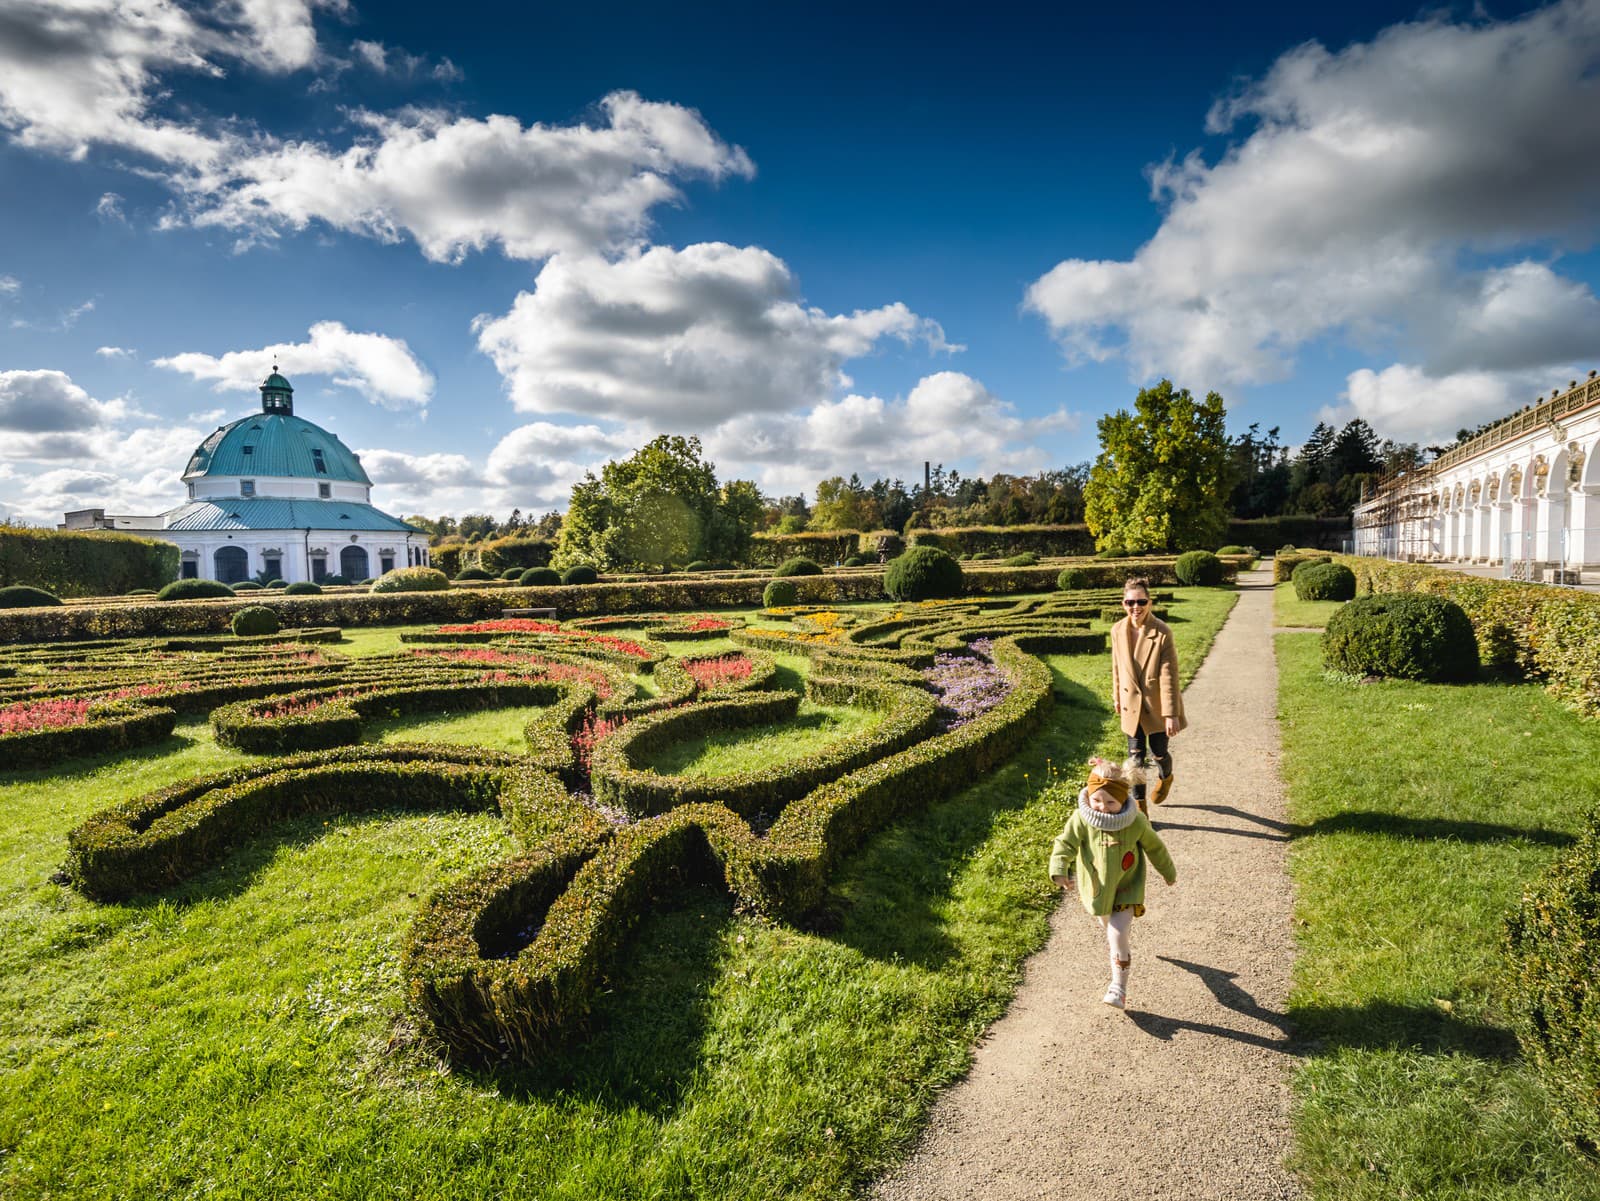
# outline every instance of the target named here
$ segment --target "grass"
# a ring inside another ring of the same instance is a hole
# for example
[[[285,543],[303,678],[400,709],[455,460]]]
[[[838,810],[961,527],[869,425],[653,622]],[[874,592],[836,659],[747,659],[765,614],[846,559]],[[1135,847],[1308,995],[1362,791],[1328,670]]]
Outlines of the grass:
[[[709,777],[761,769],[817,753],[835,741],[862,736],[882,720],[883,714],[846,706],[825,706],[805,701],[793,719],[774,725],[744,730],[723,730],[673,745],[652,756],[639,757],[637,765],[664,774],[691,777]]]
[[[422,896],[464,872],[512,852],[501,822],[483,814],[393,814],[297,823],[167,894],[124,905],[95,905],[52,880],[69,828],[103,805],[245,758],[214,746],[202,721],[146,752],[0,780],[0,1196],[42,1197],[783,1198],[847,1196],[909,1151],[938,1089],[965,1071],[972,1044],[1013,993],[1024,957],[1043,944],[1057,895],[1043,875],[1049,840],[1065,818],[1087,753],[1120,749],[1109,707],[1109,656],[1052,657],[1059,703],[1045,731],[1006,767],[879,835],[838,870],[824,913],[805,930],[736,915],[725,895],[688,890],[658,908],[640,929],[610,990],[598,997],[589,1032],[532,1071],[449,1072],[416,1037],[397,974],[396,950]],[[1172,622],[1186,676],[1194,671],[1236,596],[1229,591],[1196,589]],[[502,740],[520,714],[410,720],[403,734]]]
[[[1295,1166],[1313,1199],[1420,1198],[1589,1201],[1600,1198],[1600,1171],[1563,1150],[1547,1126],[1548,1101],[1517,1051],[1497,995],[1498,945],[1505,917],[1527,882],[1579,833],[1581,810],[1596,799],[1593,779],[1572,770],[1591,756],[1595,732],[1534,685],[1501,683],[1449,686],[1389,682],[1356,686],[1323,677],[1315,635],[1285,634],[1277,637],[1284,772],[1288,784],[1298,953],[1289,1013],[1308,1054],[1296,1080]]]
[[[1330,616],[1346,602],[1340,601],[1303,601],[1298,599],[1292,582],[1275,585],[1274,592],[1274,623],[1280,627],[1304,627],[1321,629],[1325,628]]]

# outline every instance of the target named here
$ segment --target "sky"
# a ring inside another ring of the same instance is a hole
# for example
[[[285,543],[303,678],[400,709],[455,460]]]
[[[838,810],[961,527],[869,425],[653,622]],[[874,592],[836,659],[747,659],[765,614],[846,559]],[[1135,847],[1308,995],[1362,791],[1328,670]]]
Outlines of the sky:
[[[178,505],[186,458],[210,430],[259,408],[258,385],[275,363],[295,386],[296,413],[331,430],[363,457],[379,507],[404,516],[564,509],[573,482],[661,433],[698,435],[721,479],[752,478],[770,495],[807,494],[830,475],[918,479],[925,460],[971,475],[1034,473],[1094,458],[1097,420],[1159,379],[1226,398],[1231,431],[1274,428],[1293,446],[1318,422],[1365,418],[1382,438],[1439,443],[1600,367],[1600,0],[1420,8],[1386,3],[1075,6],[942,4],[430,5],[350,0],[0,0],[0,519],[53,526],[70,508],[150,515]]]

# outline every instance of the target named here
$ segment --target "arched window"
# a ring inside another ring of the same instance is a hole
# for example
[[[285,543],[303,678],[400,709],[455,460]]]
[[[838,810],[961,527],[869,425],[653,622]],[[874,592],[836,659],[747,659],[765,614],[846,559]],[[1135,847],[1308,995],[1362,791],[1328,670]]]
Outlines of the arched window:
[[[342,549],[340,555],[340,574],[348,581],[353,583],[368,578],[369,574],[367,550],[357,545],[349,545]]]
[[[231,584],[241,582],[249,578],[248,555],[244,548],[234,545],[220,547],[214,554],[214,578],[223,583]]]

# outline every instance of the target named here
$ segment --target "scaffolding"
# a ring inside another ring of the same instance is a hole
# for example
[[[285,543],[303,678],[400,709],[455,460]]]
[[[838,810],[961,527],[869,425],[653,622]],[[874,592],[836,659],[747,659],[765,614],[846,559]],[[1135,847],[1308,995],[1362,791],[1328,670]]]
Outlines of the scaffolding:
[[[1437,469],[1433,464],[1425,464],[1407,470],[1385,474],[1372,488],[1363,490],[1363,497],[1353,516],[1353,551],[1358,554],[1409,562],[1423,561],[1437,557],[1437,548],[1434,544],[1433,521],[1435,516]]]

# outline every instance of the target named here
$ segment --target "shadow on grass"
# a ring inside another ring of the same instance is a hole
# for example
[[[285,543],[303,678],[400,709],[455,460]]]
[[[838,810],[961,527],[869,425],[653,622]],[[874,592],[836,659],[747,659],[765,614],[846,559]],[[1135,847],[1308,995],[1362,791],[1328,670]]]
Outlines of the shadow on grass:
[[[22,785],[49,780],[64,786],[83,781],[110,764],[131,764],[159,759],[188,750],[205,740],[187,733],[181,719],[173,733],[159,741],[132,748],[67,759],[42,767],[0,771],[0,786]]]
[[[1057,704],[1040,733],[1003,767],[963,791],[889,827],[843,864],[811,928],[877,960],[907,962],[936,970],[958,954],[942,911],[951,894],[951,886],[976,848],[988,839],[998,816],[1032,805],[1047,774],[1047,764],[1080,763],[1099,742],[1110,705],[1096,693],[1058,674],[1053,685]]]
[[[1558,848],[1570,847],[1576,839],[1569,833],[1538,828],[1448,819],[1426,818],[1372,811],[1350,811],[1331,815],[1307,824],[1284,823],[1230,806],[1169,803],[1151,812],[1160,830],[1184,830],[1218,833],[1283,842],[1315,835],[1348,833],[1369,834],[1411,841],[1450,841],[1468,843],[1523,842]],[[1236,828],[1189,825],[1162,820],[1167,814],[1184,810],[1209,812],[1253,824],[1256,828]]]
[[[1163,955],[1156,958],[1196,975],[1223,1008],[1270,1029],[1265,1032],[1129,1009],[1127,1017],[1144,1033],[1167,1042],[1180,1032],[1187,1031],[1302,1057],[1325,1055],[1341,1049],[1380,1050],[1411,1050],[1429,1054],[1463,1054],[1486,1060],[1509,1060],[1517,1055],[1517,1042],[1510,1030],[1462,1018],[1439,1004],[1409,1004],[1379,999],[1355,1006],[1312,1005],[1281,1012],[1265,1007],[1236,982],[1236,972]]]

